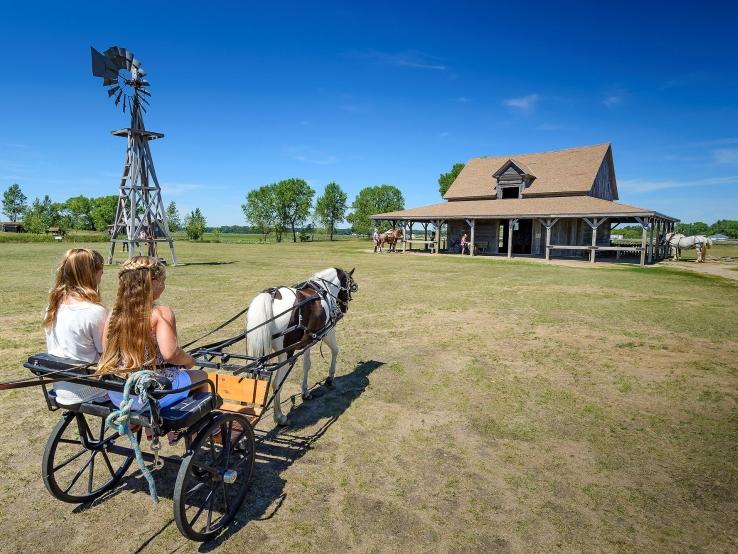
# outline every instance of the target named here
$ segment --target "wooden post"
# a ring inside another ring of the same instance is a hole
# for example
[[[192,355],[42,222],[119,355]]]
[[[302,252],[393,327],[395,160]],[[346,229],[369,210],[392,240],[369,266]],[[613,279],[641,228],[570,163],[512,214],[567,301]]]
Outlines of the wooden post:
[[[594,225],[592,227],[592,237],[591,244],[592,248],[590,254],[590,263],[595,263],[596,251],[596,240],[598,224],[598,220],[596,217],[593,221]]]
[[[508,226],[508,248],[507,257],[512,259],[512,242],[513,230],[514,226],[518,221],[518,219],[510,219]]]
[[[466,222],[470,227],[470,255],[475,257],[475,251],[474,253],[475,247],[475,219],[470,219],[472,220],[467,219]]]
[[[646,255],[646,244],[648,232],[649,224],[649,219],[647,218],[636,217],[636,220],[641,224],[642,228],[642,237],[641,248],[640,265],[645,267]]]
[[[435,241],[436,245],[435,252],[438,255],[440,252],[441,236],[441,228],[440,230],[441,225],[440,220],[436,220],[435,222],[434,220],[435,230]]]
[[[546,261],[550,261],[550,248],[551,230],[553,226],[558,220],[560,218],[549,218],[545,220],[539,218],[539,221],[546,229],[545,257]]]
[[[653,252],[654,246],[653,242],[654,234],[654,227],[653,220],[649,220],[650,222],[649,227],[648,250],[648,263],[651,264],[653,263]]]
[[[404,221],[402,225],[403,231],[403,254],[406,253],[407,249],[407,243],[408,239],[406,231],[406,224]],[[412,238],[412,223],[409,224],[410,228],[410,238]]]

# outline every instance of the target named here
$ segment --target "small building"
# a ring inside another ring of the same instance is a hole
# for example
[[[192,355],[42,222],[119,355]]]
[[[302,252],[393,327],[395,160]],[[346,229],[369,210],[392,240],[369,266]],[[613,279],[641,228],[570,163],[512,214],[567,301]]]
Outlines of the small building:
[[[435,251],[457,252],[461,236],[465,232],[473,245],[471,254],[541,257],[587,257],[593,264],[597,256],[631,254],[639,255],[641,264],[668,256],[667,248],[662,244],[664,235],[674,230],[678,219],[660,213],[654,210],[619,203],[612,148],[609,143],[548,152],[472,158],[465,166],[444,196],[445,202],[411,209],[375,214],[371,217],[375,222],[388,221],[393,226],[399,225],[410,232],[405,235],[411,238],[413,225],[422,224],[427,235],[430,224],[437,230],[446,227],[446,244],[441,243],[441,234],[434,231]],[[643,231],[640,245],[616,245],[611,243],[611,232],[618,224],[639,224]],[[403,249],[413,246],[413,240],[407,240]]]
[[[730,240],[730,239],[731,238],[724,234],[719,233],[709,236],[708,238],[715,242],[724,242]]]
[[[19,222],[0,222],[0,232],[9,232],[20,233],[25,232],[23,225]]]

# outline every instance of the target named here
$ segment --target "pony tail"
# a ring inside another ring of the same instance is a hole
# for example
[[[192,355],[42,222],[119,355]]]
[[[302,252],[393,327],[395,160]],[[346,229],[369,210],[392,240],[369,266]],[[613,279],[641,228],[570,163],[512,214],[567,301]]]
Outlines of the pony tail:
[[[268,293],[259,293],[251,303],[247,312],[246,330],[247,336],[247,352],[249,356],[262,357],[271,352],[272,342],[272,323],[264,324],[273,318],[272,296]]]

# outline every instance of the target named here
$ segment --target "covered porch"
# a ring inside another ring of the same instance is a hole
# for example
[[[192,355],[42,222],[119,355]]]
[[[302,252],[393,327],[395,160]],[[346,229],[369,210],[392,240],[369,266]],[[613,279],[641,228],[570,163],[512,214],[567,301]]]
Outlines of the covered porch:
[[[444,253],[459,253],[462,234],[466,233],[471,256],[539,257],[548,260],[552,258],[584,259],[593,264],[598,260],[633,257],[642,265],[656,262],[669,256],[669,248],[663,244],[665,235],[675,230],[678,220],[658,213],[592,198],[607,205],[576,214],[562,211],[545,214],[494,214],[474,213],[457,215],[448,213],[443,217],[430,217],[432,213],[418,213],[424,208],[371,216],[376,224],[403,229],[404,235],[401,250],[407,252],[419,250],[435,254]],[[611,241],[611,234],[619,225],[638,225],[642,230],[639,242],[631,241],[624,243]],[[454,202],[441,205],[448,212],[449,208],[473,210],[470,202]],[[495,201],[494,208],[512,207],[509,200]],[[628,209],[617,214],[614,207]]]

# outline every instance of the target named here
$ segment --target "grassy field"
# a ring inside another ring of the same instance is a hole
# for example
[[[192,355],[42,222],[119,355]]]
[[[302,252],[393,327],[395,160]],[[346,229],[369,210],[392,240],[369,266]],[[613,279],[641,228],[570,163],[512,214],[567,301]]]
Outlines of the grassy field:
[[[490,552],[610,551],[614,552],[737,551],[738,515],[738,283],[668,268],[603,264],[572,267],[524,261],[421,255],[373,255],[368,240],[295,244],[263,245],[177,243],[178,257],[188,265],[170,269],[164,300],[175,309],[182,339],[190,339],[235,313],[265,286],[296,282],[327,266],[355,267],[360,289],[337,333],[341,349],[335,390],[317,389],[316,398],[292,407],[291,426],[282,433],[289,445],[266,444],[258,457],[255,480],[235,527],[210,545],[191,544],[179,535],[171,516],[171,493],[176,467],[156,473],[161,502],[152,506],[142,479],[133,470],[119,490],[91,506],[64,505],[48,496],[40,477],[43,446],[58,415],[47,412],[38,389],[0,392],[0,533],[3,552],[96,550],[100,551],[207,552],[219,546],[223,552],[347,551],[368,552]],[[44,349],[40,320],[55,262],[67,244],[2,244],[0,330],[1,380],[24,376],[23,359]],[[312,383],[324,379],[328,362],[313,354]],[[108,269],[103,284],[105,303],[113,299],[115,271]],[[296,374],[287,385],[290,394],[298,391]]]

